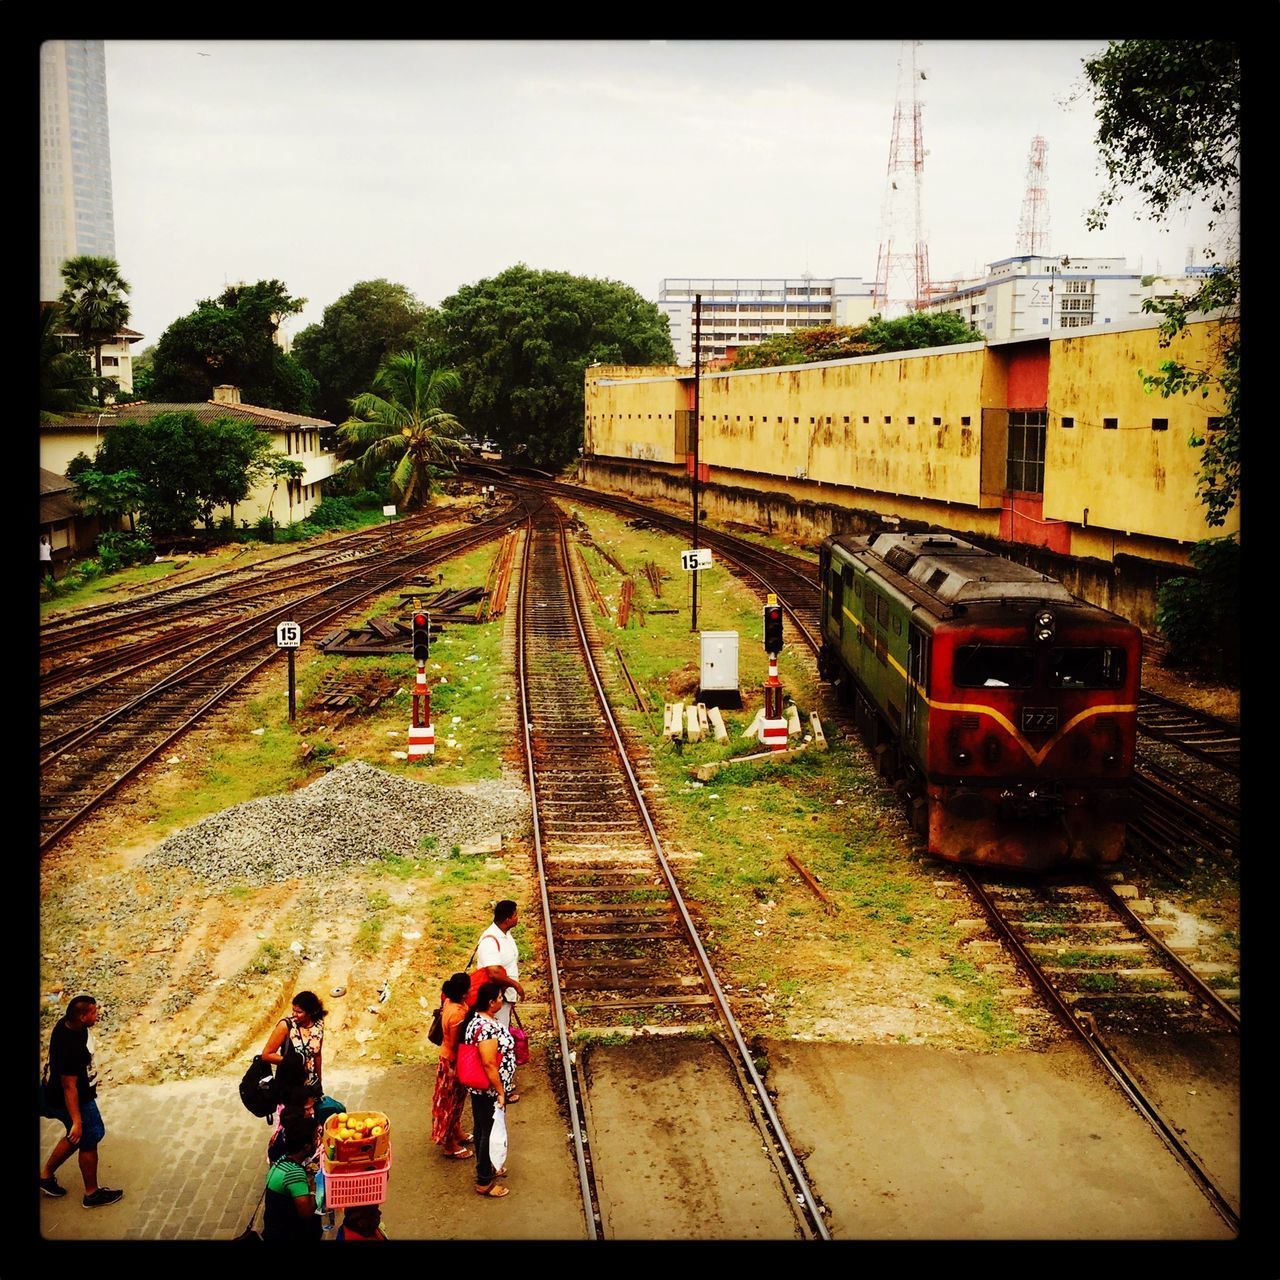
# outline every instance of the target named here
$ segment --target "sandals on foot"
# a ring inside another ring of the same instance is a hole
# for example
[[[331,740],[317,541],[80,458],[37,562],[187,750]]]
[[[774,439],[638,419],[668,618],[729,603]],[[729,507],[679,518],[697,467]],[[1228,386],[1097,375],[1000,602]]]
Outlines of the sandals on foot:
[[[466,1159],[470,1158],[474,1155],[474,1151],[467,1146],[463,1146],[451,1151],[446,1150],[444,1153],[445,1156],[457,1159]]]
[[[505,1102],[509,1104],[519,1102],[521,1097],[518,1091],[506,1094],[505,1098]]]
[[[509,1195],[509,1189],[504,1186],[500,1186],[495,1183],[491,1183],[486,1186],[476,1185],[475,1190],[476,1194],[492,1198],[500,1198]]]

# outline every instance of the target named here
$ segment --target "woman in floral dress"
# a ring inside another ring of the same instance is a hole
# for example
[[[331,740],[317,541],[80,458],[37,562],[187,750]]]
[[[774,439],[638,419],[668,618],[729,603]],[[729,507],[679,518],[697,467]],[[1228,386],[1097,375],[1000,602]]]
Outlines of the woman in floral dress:
[[[476,1193],[494,1198],[506,1197],[508,1189],[495,1181],[505,1175],[505,1167],[494,1169],[490,1157],[489,1144],[496,1108],[505,1112],[507,1091],[515,1074],[515,1043],[510,1031],[495,1019],[504,1001],[504,984],[490,979],[479,987],[475,1004],[463,1024],[459,1043],[476,1045],[490,1086],[485,1089],[468,1087],[471,1097],[476,1159]]]

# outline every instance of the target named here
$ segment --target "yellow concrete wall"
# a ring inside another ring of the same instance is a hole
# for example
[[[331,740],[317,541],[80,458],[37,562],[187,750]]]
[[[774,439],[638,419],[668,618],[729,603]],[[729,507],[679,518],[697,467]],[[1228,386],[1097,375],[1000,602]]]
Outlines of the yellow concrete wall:
[[[848,504],[879,508],[882,499],[914,498],[943,507],[999,508],[1005,479],[1007,424],[1001,409],[1007,402],[1007,359],[1013,347],[969,346],[772,369],[703,375],[701,382],[701,460],[742,484],[752,475],[843,487]],[[1191,365],[1212,364],[1219,324],[1207,320],[1191,325],[1172,350],[1160,349],[1154,326],[1050,340],[1044,519],[1070,521],[1083,548],[1107,531],[1099,546],[1133,538],[1185,542],[1238,530],[1238,509],[1222,529],[1209,529],[1196,493],[1200,450],[1188,446],[1189,437],[1224,410],[1214,397],[1146,395],[1138,370],[1154,371],[1171,356]],[[586,455],[682,464],[673,451],[675,414],[688,404],[687,369],[588,369]],[[1151,431],[1151,418],[1168,418],[1168,431]],[[1103,417],[1119,418],[1119,430],[1102,430]],[[1073,429],[1061,428],[1062,415],[1075,418]]]
[[[650,366],[595,365],[586,370],[584,382],[584,454],[604,453],[621,457],[670,463],[674,461],[675,413],[688,407],[687,395],[677,378],[692,375],[693,369],[678,365]]]
[[[975,346],[945,353],[909,353],[784,368],[704,375],[700,381],[700,459],[714,468],[764,472],[892,494],[927,494],[944,501],[978,504],[981,491],[980,432],[986,350]],[[674,378],[588,387],[589,453],[672,462],[674,410],[684,407],[687,394]]]
[[[1163,397],[1157,392],[1146,394],[1138,370],[1156,373],[1164,360],[1174,359],[1193,367],[1212,367],[1220,326],[1215,320],[1193,323],[1171,348],[1160,349],[1156,329],[1127,330],[1053,341],[1049,377],[1044,504],[1044,517],[1125,533],[1188,541],[1235,532],[1239,529],[1238,507],[1222,528],[1209,528],[1196,493],[1201,450],[1187,444],[1193,433],[1203,436],[1208,418],[1225,412],[1220,394]],[[1168,430],[1152,431],[1152,418],[1168,418]],[[1103,418],[1117,418],[1117,429],[1103,429]],[[1074,418],[1074,428],[1062,428],[1063,416]]]

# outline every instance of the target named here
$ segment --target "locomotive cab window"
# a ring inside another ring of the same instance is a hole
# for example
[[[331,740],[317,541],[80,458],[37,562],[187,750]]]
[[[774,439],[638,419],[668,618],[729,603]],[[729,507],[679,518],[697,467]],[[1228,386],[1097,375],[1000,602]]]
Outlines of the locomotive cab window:
[[[1032,686],[1034,674],[1034,655],[1030,648],[1022,646],[979,645],[957,647],[954,657],[953,679],[956,686],[975,688],[989,687],[1026,688]]]
[[[1126,673],[1126,652],[1117,646],[1056,649],[1048,652],[1048,685],[1057,688],[1105,689],[1122,687]]]

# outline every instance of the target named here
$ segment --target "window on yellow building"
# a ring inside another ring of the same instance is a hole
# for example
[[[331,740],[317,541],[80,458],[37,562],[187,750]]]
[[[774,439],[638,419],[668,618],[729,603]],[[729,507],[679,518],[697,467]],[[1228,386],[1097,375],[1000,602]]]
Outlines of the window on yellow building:
[[[1031,493],[1044,493],[1044,462],[1047,413],[1042,411],[1009,411],[1006,489]]]

